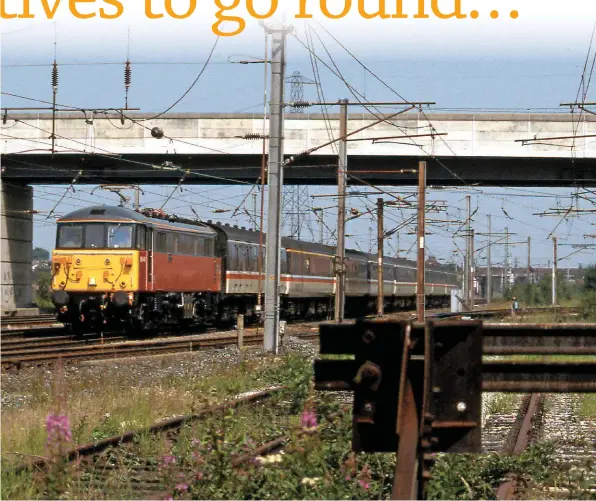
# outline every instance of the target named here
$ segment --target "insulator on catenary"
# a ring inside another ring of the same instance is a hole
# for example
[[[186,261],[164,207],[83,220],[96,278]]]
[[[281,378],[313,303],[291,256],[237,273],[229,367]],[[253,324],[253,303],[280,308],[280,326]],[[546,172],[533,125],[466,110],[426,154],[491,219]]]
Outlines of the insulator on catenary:
[[[131,77],[132,73],[131,64],[129,60],[127,60],[126,63],[124,73],[124,80],[125,86],[128,90],[131,84]]]
[[[294,108],[303,108],[310,107],[311,105],[309,102],[305,101],[298,101],[290,103],[290,106]]]
[[[256,133],[246,133],[242,138],[246,140],[257,140],[262,139],[264,138],[262,134]]]
[[[51,82],[53,89],[57,89],[59,81],[59,75],[58,66],[56,61],[53,62],[53,63],[51,79]]]

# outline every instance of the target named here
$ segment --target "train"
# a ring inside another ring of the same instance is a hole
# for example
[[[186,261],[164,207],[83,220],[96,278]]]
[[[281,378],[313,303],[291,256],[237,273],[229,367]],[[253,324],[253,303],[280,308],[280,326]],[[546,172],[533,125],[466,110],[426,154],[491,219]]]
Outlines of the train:
[[[68,325],[77,334],[123,329],[132,334],[173,325],[182,327],[232,323],[242,313],[248,321],[261,318],[260,303],[264,289],[264,273],[266,235],[254,230],[211,222],[196,221],[175,216],[153,209],[136,210],[112,206],[92,206],[75,211],[57,220],[56,245],[52,255],[52,298],[58,320]],[[280,315],[286,320],[328,318],[333,312],[335,288],[335,247],[282,237],[281,254]],[[378,256],[355,250],[345,250],[346,311],[354,316],[360,315],[376,305]],[[412,307],[415,303],[416,285],[416,264],[406,259],[385,258],[383,262],[383,291],[387,310]],[[437,263],[427,267],[425,292],[428,305],[445,305],[458,282],[458,275],[453,268]]]

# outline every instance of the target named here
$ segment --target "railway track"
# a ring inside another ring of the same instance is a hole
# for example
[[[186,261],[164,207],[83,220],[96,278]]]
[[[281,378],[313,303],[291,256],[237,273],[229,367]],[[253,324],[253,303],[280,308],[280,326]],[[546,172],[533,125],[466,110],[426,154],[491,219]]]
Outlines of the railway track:
[[[181,336],[177,333],[161,334],[162,338],[153,338],[141,340],[129,340],[118,333],[108,333],[103,336],[88,336],[82,339],[77,339],[64,330],[35,329],[30,331],[2,332],[2,342],[1,367],[7,369],[17,369],[27,366],[41,365],[53,362],[59,358],[65,361],[77,361],[145,356],[187,352],[210,348],[221,348],[236,344],[238,339],[236,331]],[[451,318],[459,316],[469,316],[491,318],[509,315],[510,309],[495,309],[462,314],[457,314],[440,312],[428,315],[432,318]],[[293,323],[288,326],[288,331],[298,331],[298,338],[314,340],[318,338],[318,328],[316,333],[308,330],[321,321]],[[247,328],[244,335],[244,345],[256,345],[263,342],[263,336],[254,328]],[[399,319],[408,319],[413,312],[397,312],[389,314],[386,318]],[[526,308],[522,313],[533,314],[553,310],[550,308]],[[560,308],[556,310],[564,314],[573,312],[574,308]]]
[[[596,434],[593,425],[580,419],[575,412],[582,396],[567,394],[533,394],[519,396],[519,408],[517,414],[499,415],[496,420],[487,422],[483,430],[483,451],[511,455],[520,455],[533,443],[553,441],[556,447],[555,468],[561,471],[589,471],[596,458]],[[541,494],[530,493],[531,498],[556,495],[573,498],[583,498],[587,492],[567,477],[562,476],[570,485],[540,485]],[[512,500],[518,497],[527,498],[525,494],[518,491],[524,488],[513,474],[509,474],[496,491],[496,500]],[[592,498],[596,491],[596,477],[592,472],[591,483],[587,488]]]
[[[427,315],[427,318],[443,319],[441,318],[455,319],[463,317],[480,318],[495,318],[511,316],[511,309],[507,308],[501,308],[497,309],[489,309],[455,313],[447,312],[443,312]],[[555,313],[559,315],[571,315],[577,313],[579,309],[575,307],[530,307],[519,309],[516,314],[519,317],[534,315]]]
[[[2,317],[1,324],[2,331],[18,329],[18,330],[39,327],[57,325],[64,325],[56,321],[56,316],[53,314],[40,314],[42,315],[15,317]]]
[[[23,367],[41,365],[54,362],[58,359],[74,362],[78,361],[156,355],[171,353],[182,353],[211,348],[222,348],[238,343],[238,335],[236,331],[219,331],[215,328],[208,329],[206,333],[182,335],[178,332],[161,332],[158,338],[153,337],[141,340],[130,340],[117,332],[107,333],[102,337],[91,335],[78,339],[63,328],[34,328],[26,330],[7,330],[1,332],[1,366],[5,369],[19,369]],[[297,330],[301,332],[297,336],[308,341],[318,339],[318,326],[321,321],[288,323],[287,332],[289,336]],[[245,331],[243,341],[245,345],[257,345],[263,342],[262,330],[249,326]],[[413,312],[406,311],[389,314],[392,318],[409,318]]]
[[[195,414],[187,415],[170,419],[162,420],[146,428],[133,430],[92,443],[76,447],[66,452],[61,456],[64,461],[71,464],[76,463],[80,469],[84,470],[92,465],[102,464],[101,470],[109,475],[112,469],[109,464],[110,455],[105,451],[114,450],[122,451],[127,445],[133,445],[135,440],[140,436],[167,434],[168,441],[173,441],[182,428],[192,423],[228,410],[245,405],[255,405],[280,394],[286,388],[282,386],[277,386],[262,390],[246,392],[233,399],[218,405],[201,410]],[[17,474],[27,470],[36,471],[43,471],[51,467],[52,460],[45,458],[40,458],[17,466],[13,471]],[[157,466],[154,461],[150,465],[137,461],[137,470],[157,473]]]
[[[230,464],[235,467],[255,461],[259,458],[280,451],[296,437],[314,433],[322,427],[332,425],[334,420],[351,410],[345,406],[341,411],[324,416],[321,423],[313,428],[298,430],[297,435],[290,434],[288,429],[295,426],[289,417],[296,415],[291,412],[286,416],[288,397],[285,386],[277,386],[263,390],[246,392],[227,402],[202,410],[195,414],[159,421],[150,427],[130,431],[89,444],[76,447],[61,455],[64,463],[68,466],[77,489],[92,496],[96,490],[104,496],[135,499],[162,499],[170,497],[174,485],[168,486],[167,464],[175,465],[176,479],[173,483],[180,483],[183,476],[194,477],[185,449],[184,442],[189,440],[188,436],[201,436],[202,427],[197,430],[194,426],[206,418],[220,414],[225,415],[225,411],[236,408],[236,416],[241,420],[243,409],[253,414],[268,406],[275,409],[276,416],[280,419],[281,427],[278,431],[260,434],[264,442],[251,441],[253,445],[231,455]],[[46,457],[16,466],[13,471],[18,474],[27,470],[51,473],[54,462]],[[146,445],[139,445],[147,436],[167,444],[171,451],[161,458],[149,452]],[[249,428],[247,432],[249,438],[255,430]]]
[[[1,364],[4,369],[19,369],[25,366],[35,366],[54,362],[60,359],[64,361],[78,361],[123,358],[134,356],[146,356],[190,352],[206,349],[222,348],[237,344],[238,340],[236,332],[225,335],[207,335],[176,337],[169,339],[154,339],[142,341],[123,341],[100,344],[100,340],[94,339],[91,345],[78,345],[71,341],[63,345],[6,350],[3,348],[1,356]],[[243,337],[244,345],[259,345],[263,343],[263,334],[250,334]],[[302,339],[313,340],[318,339],[318,333],[304,333],[297,336]]]

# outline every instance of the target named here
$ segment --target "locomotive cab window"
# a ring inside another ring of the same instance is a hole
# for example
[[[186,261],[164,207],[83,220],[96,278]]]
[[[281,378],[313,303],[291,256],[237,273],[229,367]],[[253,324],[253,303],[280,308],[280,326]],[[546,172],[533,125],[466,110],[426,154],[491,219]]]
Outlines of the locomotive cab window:
[[[58,231],[57,248],[81,248],[83,243],[83,226],[67,225],[59,225]]]
[[[108,248],[121,248],[128,249],[132,248],[132,225],[117,224],[115,225],[108,225]]]
[[[93,224],[86,224],[85,229],[84,248],[105,248],[105,226],[102,224]]]

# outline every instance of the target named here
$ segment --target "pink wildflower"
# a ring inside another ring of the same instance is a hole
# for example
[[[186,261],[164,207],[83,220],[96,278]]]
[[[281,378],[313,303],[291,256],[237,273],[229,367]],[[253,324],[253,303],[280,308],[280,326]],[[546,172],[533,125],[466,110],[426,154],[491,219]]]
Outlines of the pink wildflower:
[[[72,434],[68,416],[64,415],[49,414],[46,419],[47,444],[50,446],[62,442],[68,442],[72,441]]]
[[[179,492],[186,492],[188,489],[188,485],[184,483],[180,483],[175,486],[175,490]]]
[[[176,464],[176,460],[175,456],[169,455],[163,457],[161,462],[161,466],[164,467],[170,466]]]
[[[191,444],[193,447],[197,447],[201,445],[201,440],[197,439],[193,439],[191,442]]]
[[[302,428],[307,429],[317,428],[317,420],[316,415],[314,411],[305,409],[301,417],[301,424]]]
[[[370,489],[368,488],[370,487],[368,482],[365,482],[367,481],[363,479],[359,479],[358,483],[359,481],[360,486],[366,490]]]
[[[164,499],[163,501],[173,501],[173,497],[170,496],[165,498]]]

